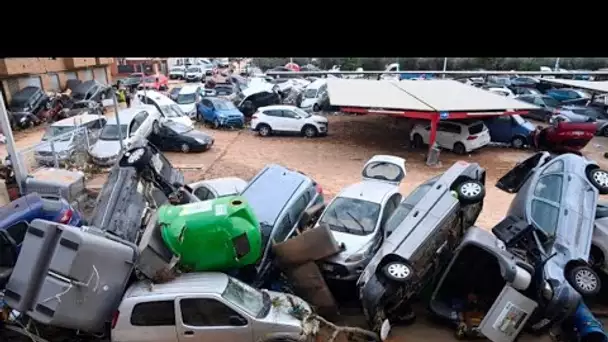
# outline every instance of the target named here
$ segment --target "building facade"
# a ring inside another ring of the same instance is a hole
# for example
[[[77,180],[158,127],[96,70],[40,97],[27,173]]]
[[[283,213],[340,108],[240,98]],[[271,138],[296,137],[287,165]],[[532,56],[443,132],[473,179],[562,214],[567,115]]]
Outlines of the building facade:
[[[110,67],[113,63],[113,58],[5,58],[0,60],[0,81],[2,94],[7,102],[10,102],[12,95],[21,89],[27,86],[37,86],[48,92],[55,91],[61,91],[65,89],[67,81],[71,79],[77,79],[82,81],[93,80],[93,79],[105,84],[112,84],[112,75]]]

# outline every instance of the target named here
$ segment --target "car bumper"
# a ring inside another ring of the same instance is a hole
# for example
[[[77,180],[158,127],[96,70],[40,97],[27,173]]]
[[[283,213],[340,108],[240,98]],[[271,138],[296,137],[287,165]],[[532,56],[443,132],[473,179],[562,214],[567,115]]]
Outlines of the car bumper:
[[[89,155],[91,161],[95,164],[101,166],[113,166],[117,162],[119,157],[118,156],[104,157],[99,157],[91,155]]]
[[[244,125],[244,118],[235,118],[223,117],[225,118],[219,117],[219,121],[221,126],[234,127],[243,127]]]
[[[62,163],[67,161],[70,159],[69,156],[65,155],[57,155],[57,159],[52,155],[49,156],[45,155],[40,155],[36,154],[34,157],[37,163],[41,165],[49,166],[53,166],[55,163],[55,159],[58,163]]]

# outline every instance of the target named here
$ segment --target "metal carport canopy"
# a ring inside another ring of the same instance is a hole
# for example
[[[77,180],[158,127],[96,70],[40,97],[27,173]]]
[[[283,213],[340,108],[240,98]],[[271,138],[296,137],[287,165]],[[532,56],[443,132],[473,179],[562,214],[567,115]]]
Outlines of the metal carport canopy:
[[[596,92],[608,93],[608,81],[591,81],[575,80],[555,79],[551,79],[541,78],[540,80],[544,82],[552,83],[570,86],[576,88],[588,90]]]
[[[398,81],[378,80],[357,80],[335,79],[327,79],[330,102],[332,106],[391,109],[436,113],[445,112],[471,112],[470,115],[489,115],[493,113],[478,113],[481,112],[508,112],[537,109],[538,107],[519,100],[506,97],[452,80],[406,80]]]

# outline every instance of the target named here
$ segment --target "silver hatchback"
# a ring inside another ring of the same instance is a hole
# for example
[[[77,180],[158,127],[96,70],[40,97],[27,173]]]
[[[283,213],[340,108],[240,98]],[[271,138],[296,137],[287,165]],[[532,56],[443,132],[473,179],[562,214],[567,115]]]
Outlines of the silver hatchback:
[[[292,295],[263,290],[257,290],[242,282],[223,273],[189,273],[163,284],[151,284],[147,282],[140,282],[133,285],[126,292],[118,310],[113,316],[111,338],[114,342],[171,342],[194,341],[242,342],[275,341],[278,337],[297,339],[302,331],[302,313],[311,312],[310,306],[303,300]]]

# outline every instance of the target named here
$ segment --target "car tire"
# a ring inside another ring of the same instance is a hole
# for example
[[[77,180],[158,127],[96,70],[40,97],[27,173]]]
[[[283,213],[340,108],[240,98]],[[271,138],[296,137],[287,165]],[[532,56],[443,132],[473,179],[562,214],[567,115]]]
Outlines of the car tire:
[[[455,153],[459,155],[463,155],[467,153],[465,145],[460,142],[458,142],[454,144],[452,151]]]
[[[152,130],[153,134],[159,134],[160,132],[160,127],[158,123],[158,121],[154,121],[152,126]]]
[[[608,126],[604,127],[601,131],[601,135],[605,137],[608,137]]]
[[[608,194],[608,171],[603,170],[598,168],[588,169],[586,173],[589,181],[598,189],[599,193],[603,195]]]
[[[312,108],[314,112],[319,112],[320,110],[320,108],[318,104],[316,102],[313,106],[313,108]]]
[[[259,124],[257,127],[258,133],[260,136],[265,137],[270,136],[272,133],[271,127],[269,125],[265,124]]]
[[[458,199],[464,204],[472,204],[480,202],[484,199],[485,195],[485,186],[481,182],[476,180],[469,179],[464,181],[457,185],[455,189]]]
[[[307,125],[303,127],[302,132],[303,135],[308,138],[313,138],[317,136],[318,135],[318,131],[317,128],[311,125]]]
[[[422,136],[419,134],[415,134],[413,138],[413,147],[418,148],[422,147],[424,144],[424,142]]]
[[[410,266],[408,266],[405,262],[399,261],[391,261],[382,267],[382,272],[386,278],[392,281],[402,283],[410,279],[413,275],[413,271]]]
[[[527,142],[525,138],[520,136],[515,136],[511,141],[511,147],[518,149],[520,149],[524,147],[527,143]]]
[[[187,153],[191,150],[190,149],[189,145],[184,143],[180,147],[181,152],[186,153]]]
[[[213,128],[215,129],[219,129],[221,127],[221,123],[220,123],[219,119],[215,118],[213,122]]]
[[[135,148],[124,153],[118,164],[122,167],[133,167],[140,171],[144,169],[149,162],[151,158],[150,152],[147,148],[143,147],[138,147],[140,148]]]
[[[573,268],[569,271],[567,275],[567,279],[571,286],[573,286],[575,290],[585,297],[591,297],[596,295],[600,292],[601,286],[601,281],[599,275],[589,266],[585,265],[581,265]]]

